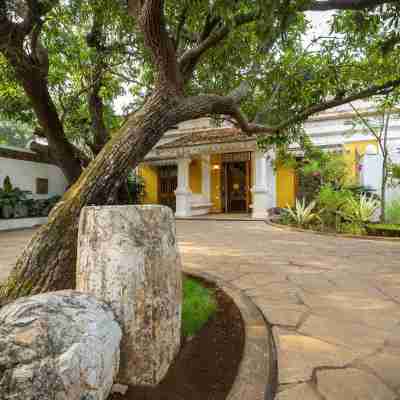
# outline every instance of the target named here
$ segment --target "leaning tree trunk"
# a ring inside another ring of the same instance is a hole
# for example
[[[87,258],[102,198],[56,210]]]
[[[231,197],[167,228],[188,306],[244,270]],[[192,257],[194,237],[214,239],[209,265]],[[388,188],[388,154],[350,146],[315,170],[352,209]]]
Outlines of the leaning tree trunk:
[[[36,233],[18,260],[7,281],[0,289],[0,303],[4,303],[18,297],[53,290],[60,290],[75,287],[76,246],[78,223],[81,209],[86,205],[99,205],[112,203],[116,197],[122,182],[124,182],[130,169],[138,164],[176,120],[168,112],[177,105],[178,101],[176,97],[170,95],[167,91],[164,95],[159,92],[154,94],[148,101],[141,111],[132,116],[121,129],[106,145],[96,158],[83,173],[79,179],[68,191],[49,216],[49,222]]]

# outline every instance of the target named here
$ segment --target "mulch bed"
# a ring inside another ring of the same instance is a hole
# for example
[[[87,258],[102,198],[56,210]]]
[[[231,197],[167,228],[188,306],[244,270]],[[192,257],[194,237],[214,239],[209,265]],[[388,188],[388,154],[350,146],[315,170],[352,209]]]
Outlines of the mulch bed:
[[[218,305],[217,312],[213,319],[208,322],[194,338],[183,344],[179,354],[164,380],[156,388],[130,387],[125,396],[114,394],[108,400],[225,400],[237,375],[239,365],[242,357],[245,339],[243,322],[239,310],[230,298],[220,290],[214,287]]]

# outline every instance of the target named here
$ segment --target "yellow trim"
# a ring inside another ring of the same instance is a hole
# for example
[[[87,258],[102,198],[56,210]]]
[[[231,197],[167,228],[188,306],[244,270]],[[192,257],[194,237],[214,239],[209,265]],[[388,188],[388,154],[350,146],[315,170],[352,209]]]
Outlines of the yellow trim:
[[[221,163],[222,158],[220,154],[214,154],[210,156],[211,172],[210,170],[211,178],[211,200],[213,204],[212,212],[222,212],[221,195],[221,175],[222,161]],[[216,168],[219,167],[219,169]]]
[[[359,184],[359,172],[357,169],[357,158],[364,155],[367,146],[371,144],[378,146],[378,145],[376,140],[369,140],[365,141],[357,141],[344,144],[345,155],[345,159],[348,164],[349,170],[350,179],[352,183]]]
[[[278,166],[276,174],[276,184],[277,202],[277,206],[280,207],[294,206],[295,202],[296,194],[296,175],[294,169],[282,166]]]
[[[189,168],[189,185],[192,192],[192,193],[201,194],[202,192],[202,164],[201,160],[195,159],[191,161]]]
[[[158,173],[157,168],[151,166],[145,165],[141,165],[139,168],[139,175],[144,178],[145,184],[145,195],[143,201],[146,204],[158,204],[159,199],[158,198]]]

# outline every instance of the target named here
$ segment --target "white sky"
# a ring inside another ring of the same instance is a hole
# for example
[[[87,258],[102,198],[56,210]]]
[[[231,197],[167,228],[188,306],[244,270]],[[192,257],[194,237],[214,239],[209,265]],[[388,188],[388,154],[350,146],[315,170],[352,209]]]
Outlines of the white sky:
[[[310,21],[312,26],[311,28],[305,37],[305,44],[317,37],[322,36],[329,36],[329,25],[328,23],[330,18],[333,14],[333,12],[307,12],[306,14]],[[115,100],[114,105],[117,113],[122,114],[123,107],[129,105],[133,98],[129,95],[121,96]]]

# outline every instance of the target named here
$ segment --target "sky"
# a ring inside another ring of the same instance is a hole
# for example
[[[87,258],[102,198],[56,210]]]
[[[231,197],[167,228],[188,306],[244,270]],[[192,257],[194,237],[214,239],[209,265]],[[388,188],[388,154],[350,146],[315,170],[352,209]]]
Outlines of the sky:
[[[308,33],[304,38],[306,45],[312,40],[317,37],[321,36],[325,36],[329,35],[329,20],[333,14],[333,12],[307,12],[306,14],[309,19],[311,23],[311,28]],[[119,115],[123,113],[123,108],[129,104],[132,100],[132,97],[128,94],[116,99],[114,103],[115,109]]]

